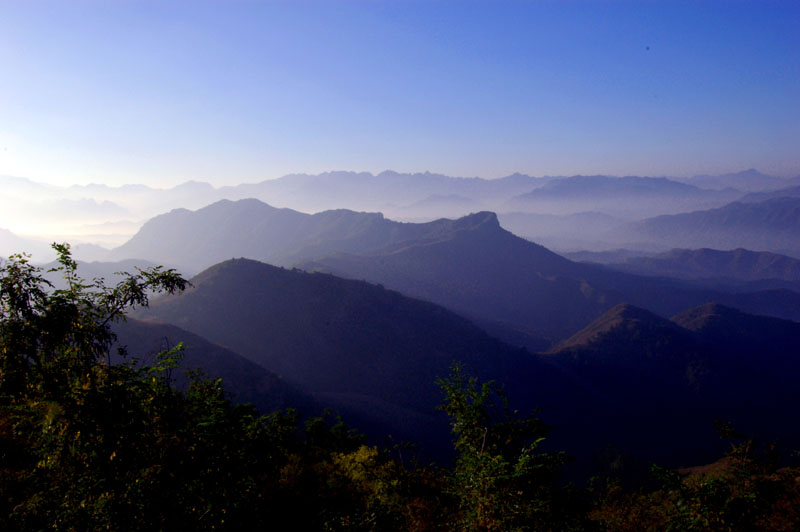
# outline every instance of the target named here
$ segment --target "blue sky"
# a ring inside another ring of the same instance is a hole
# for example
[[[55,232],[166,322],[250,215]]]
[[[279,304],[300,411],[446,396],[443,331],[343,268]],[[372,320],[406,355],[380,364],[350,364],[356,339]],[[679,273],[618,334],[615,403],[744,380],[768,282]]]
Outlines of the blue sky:
[[[219,185],[258,181],[294,172],[316,173],[328,170],[435,172],[463,176],[500,177],[517,171],[534,175],[608,174],[687,175],[755,169],[784,176],[800,174],[800,5],[795,1],[725,2],[514,2],[428,1],[138,2],[134,1],[54,2],[0,0],[0,175],[15,175],[56,184],[133,182],[167,186],[194,179]]]

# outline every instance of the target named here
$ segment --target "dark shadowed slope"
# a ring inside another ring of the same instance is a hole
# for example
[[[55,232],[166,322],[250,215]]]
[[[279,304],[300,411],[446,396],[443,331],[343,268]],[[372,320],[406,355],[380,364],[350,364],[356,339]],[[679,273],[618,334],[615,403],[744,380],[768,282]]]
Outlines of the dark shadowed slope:
[[[443,234],[437,239],[424,242],[413,242],[383,250],[370,256],[338,255],[302,266],[307,269],[322,269],[338,275],[381,283],[410,295],[430,300],[471,316],[508,323],[529,334],[551,336],[570,329],[575,330],[595,317],[606,308],[606,294],[597,292],[591,287],[583,286],[580,276],[581,266],[555,254],[543,247],[519,238],[501,228],[493,213],[479,213],[461,219],[453,231]]]
[[[693,337],[675,323],[646,310],[623,302],[609,310],[586,327],[559,344],[550,352],[563,354],[582,351],[581,362],[591,365],[603,365],[610,364],[628,366],[632,363],[639,364],[649,359],[664,356],[676,356],[694,342]]]
[[[766,316],[752,315],[715,303],[708,303],[699,307],[682,312],[671,318],[675,323],[702,336],[705,341],[730,354],[731,357],[749,353],[757,353],[760,360],[772,367],[778,366],[792,369],[792,371],[800,371],[800,323]]]
[[[317,393],[339,393],[343,391],[389,399],[414,407],[430,404],[431,395],[407,386],[415,374],[445,375],[453,359],[460,359],[489,371],[500,372],[519,363],[528,354],[511,348],[492,338],[468,321],[434,304],[408,298],[396,292],[362,282],[342,279],[326,274],[314,274],[279,268],[252,260],[238,259],[218,264],[192,279],[194,286],[179,296],[157,300],[145,314],[179,325],[235,350],[255,362]]]
[[[618,305],[549,355],[533,355],[498,342],[466,320],[438,306],[359,281],[278,268],[248,260],[230,260],[210,268],[192,280],[195,286],[180,296],[156,300],[147,314],[203,335],[286,378],[292,385],[356,419],[373,435],[389,433],[423,443],[429,450],[447,448],[446,424],[434,407],[443,399],[435,378],[446,374],[453,359],[463,361],[480,379],[495,379],[508,389],[514,408],[542,407],[544,420],[558,427],[551,442],[583,458],[605,445],[672,463],[690,463],[710,457],[721,450],[712,422],[717,417],[741,422],[743,428],[775,428],[753,422],[770,406],[777,416],[786,414],[775,393],[762,393],[763,400],[748,402],[736,399],[748,384],[748,394],[761,392],[767,381],[749,378],[760,361],[759,352],[743,350],[735,356],[714,347],[714,339],[629,305]],[[792,391],[779,391],[790,406],[797,404]],[[795,436],[795,429],[788,425],[786,433],[777,436]],[[745,320],[760,319],[743,314]]]
[[[379,214],[332,211],[309,215],[286,209],[276,209],[253,199],[235,202],[222,201],[195,212],[177,211],[150,220],[130,242],[114,251],[159,263],[197,266],[235,257],[253,258],[288,266],[299,264],[306,269],[319,269],[342,276],[383,284],[411,296],[435,302],[481,322],[510,342],[520,334],[559,340],[571,334],[617,303],[626,301],[666,316],[713,299],[747,310],[800,319],[800,295],[788,293],[725,296],[709,291],[698,291],[666,281],[630,275],[570,261],[502,229],[494,213],[482,212],[454,220],[442,219],[427,223],[400,223],[385,219]],[[523,341],[519,345],[542,345],[540,341]]]
[[[598,412],[591,422],[611,446],[639,456],[676,463],[706,458],[713,455],[720,442],[713,431],[714,414],[731,413],[726,410],[707,409],[703,384],[707,368],[703,347],[692,333],[667,320],[642,309],[626,304],[621,304],[614,307],[550,352],[553,362],[589,385],[598,396],[607,397],[614,403],[610,409]]]
[[[174,347],[181,341],[184,345],[179,369],[172,374],[180,388],[188,385],[187,371],[197,369],[212,379],[222,378],[223,385],[235,401],[252,403],[265,413],[278,409],[293,407],[309,413],[320,410],[311,397],[301,392],[273,373],[228,349],[212,343],[196,334],[167,323],[146,322],[130,318],[114,325],[114,331],[118,338],[117,345],[126,347],[130,358],[136,358],[147,364],[155,364],[159,353]]]
[[[509,392],[523,407],[551,406],[563,381],[560,372],[522,350],[512,348],[491,337],[465,319],[431,303],[415,300],[367,283],[341,279],[329,275],[287,270],[254,261],[241,259],[227,261],[210,268],[192,280],[194,287],[180,295],[155,301],[145,315],[175,324],[227,347],[283,377],[302,390],[315,395],[323,403],[337,409],[354,412],[376,424],[393,424],[393,434],[416,440],[426,439],[429,431],[439,443],[447,442],[446,425],[434,408],[443,398],[435,380],[448,374],[452,361],[461,360],[482,379],[496,379],[509,385]]]
[[[685,311],[672,318],[674,322],[694,332],[701,338],[708,350],[716,353],[718,364],[716,401],[726,403],[740,412],[742,430],[754,434],[771,434],[791,441],[795,449],[799,444],[795,419],[800,403],[800,323],[749,314],[714,303],[709,303],[700,307]]]
[[[496,321],[531,335],[560,340],[574,333],[618,303],[628,302],[666,316],[711,300],[717,300],[746,310],[796,319],[800,318],[800,295],[787,291],[747,294],[726,294],[684,286],[676,282],[621,273],[604,268],[570,261],[538,245],[520,238],[501,228],[493,213],[478,213],[457,221],[450,232],[424,242],[409,242],[373,253],[369,256],[339,255],[303,264],[302,268],[326,271],[340,276],[368,280],[446,306],[471,318]]]
[[[644,449],[673,459],[686,460],[702,449],[713,449],[720,441],[711,428],[715,419],[733,422],[741,431],[767,439],[777,439],[791,447],[800,443],[800,431],[791,420],[800,406],[800,396],[796,384],[800,378],[800,323],[742,313],[713,302],[683,312],[670,321],[629,305],[618,305],[552,351],[551,355],[558,364],[592,385],[596,393],[615,398],[618,410],[606,423],[615,424],[626,418],[631,425],[618,429],[625,435],[619,444]]]

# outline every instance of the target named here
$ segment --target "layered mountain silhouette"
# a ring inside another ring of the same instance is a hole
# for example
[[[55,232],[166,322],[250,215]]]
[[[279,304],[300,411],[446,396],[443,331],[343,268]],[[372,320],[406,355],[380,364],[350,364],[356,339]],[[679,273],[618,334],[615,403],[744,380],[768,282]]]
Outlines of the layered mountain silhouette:
[[[434,408],[443,398],[435,379],[448,375],[452,363],[458,359],[483,379],[496,379],[509,385],[509,391],[521,404],[558,407],[559,388],[563,388],[560,372],[521,349],[513,348],[493,338],[467,320],[434,304],[408,298],[398,293],[360,281],[345,280],[329,275],[287,270],[244,258],[222,262],[192,279],[193,286],[180,296],[160,299],[137,315],[171,323],[229,348],[278,375],[325,404],[371,421],[371,433],[381,432],[416,439],[429,432],[443,448],[448,440],[446,423]]]
[[[551,443],[584,460],[599,447],[607,446],[672,463],[691,463],[711,457],[720,450],[720,441],[713,431],[713,420],[720,417],[790,442],[799,440],[793,424],[785,423],[780,431],[758,419],[777,419],[800,405],[794,383],[799,373],[794,354],[779,355],[782,346],[800,345],[800,324],[777,319],[754,316],[714,304],[687,311],[671,321],[627,304],[616,306],[547,354],[532,354],[496,340],[465,319],[441,307],[363,282],[281,268],[240,258],[215,265],[192,280],[194,286],[181,295],[160,299],[137,316],[173,323],[244,356],[250,362],[281,376],[294,388],[313,396],[317,401],[340,410],[374,436],[385,433],[418,442],[435,454],[448,447],[447,424],[435,408],[443,399],[435,378],[446,375],[453,360],[461,361],[483,380],[494,379],[508,390],[513,407],[524,411],[540,406],[544,420],[557,428]],[[763,329],[781,339],[766,355],[755,331]],[[718,329],[729,334],[725,342],[718,341]],[[773,381],[770,376],[781,371],[785,378]],[[175,328],[167,334],[178,341]]]
[[[687,210],[719,206],[739,198],[744,194],[731,188],[721,191],[701,189],[692,185],[665,178],[591,176],[574,176],[551,181],[536,189],[513,198],[504,206],[503,210],[521,211],[534,211],[539,213],[562,214],[589,211],[596,211],[631,217],[656,213],[660,214],[683,212]]]
[[[251,403],[264,412],[291,407],[309,413],[321,411],[321,407],[308,395],[300,391],[264,367],[254,363],[229,349],[222,347],[186,330],[167,323],[146,322],[130,318],[114,325],[113,330],[117,337],[117,346],[126,348],[130,360],[137,360],[144,364],[157,365],[159,354],[183,343],[179,365],[171,375],[179,389],[187,387],[190,380],[189,373],[198,369],[203,377],[222,380],[223,385],[235,401]]]
[[[555,340],[567,337],[618,303],[628,302],[665,316],[710,300],[715,300],[752,312],[771,314],[791,319],[800,318],[800,295],[786,290],[733,294],[697,288],[671,281],[622,273],[592,265],[572,262],[538,245],[520,238],[501,228],[493,213],[479,213],[461,219],[457,229],[425,242],[409,242],[365,255],[336,255],[300,265],[306,269],[324,271],[337,275],[380,283],[409,295],[438,303],[474,319],[500,321],[532,336],[544,336]]]
[[[547,182],[551,178],[537,178],[520,174],[515,174],[499,179],[461,178],[432,173],[400,173],[392,171],[385,171],[375,175],[365,172],[353,172],[335,171],[315,175],[295,174],[255,184],[243,185],[222,190],[228,199],[257,198],[270,202],[312,212],[335,208],[345,208],[357,210],[379,210],[401,217],[411,217],[423,215],[430,219],[436,211],[423,208],[431,199],[455,197],[470,201],[468,208],[474,208],[475,203],[487,207],[496,205],[515,195],[526,192]],[[440,201],[435,201],[437,207],[442,205]],[[456,207],[450,201],[450,208]]]
[[[786,291],[733,294],[704,290],[671,281],[627,274],[591,265],[575,263],[501,228],[496,215],[484,211],[454,220],[442,219],[426,223],[402,223],[389,220],[379,214],[337,210],[310,215],[287,209],[278,209],[256,200],[222,201],[196,211],[176,210],[151,220],[127,244],[112,251],[116,258],[135,257],[157,263],[176,265],[183,271],[195,271],[229,258],[244,257],[286,266],[295,266],[383,284],[402,293],[440,304],[481,323],[506,340],[531,347],[546,345],[534,338],[564,339],[619,302],[630,302],[665,316],[712,299],[744,310],[793,319],[800,317],[799,295]],[[535,340],[518,339],[520,334]]]
[[[676,249],[652,256],[627,257],[623,262],[610,263],[610,267],[623,271],[647,275],[711,281],[716,284],[728,283],[734,286],[768,286],[793,288],[800,291],[800,260],[780,254],[765,252],[756,252],[740,248],[733,250],[718,250],[703,248],[694,250]]]
[[[310,212],[344,208],[360,211],[379,211],[393,219],[409,221],[428,221],[443,216],[456,217],[480,210],[492,210],[499,213],[512,211],[559,214],[601,210],[615,216],[641,218],[662,214],[715,207],[737,199],[745,193],[797,186],[798,181],[775,178],[752,170],[728,176],[702,176],[698,179],[595,176],[557,176],[537,177],[515,174],[497,179],[464,178],[428,173],[402,173],[387,171],[378,173],[335,171],[316,175],[296,174],[258,182],[217,188],[207,183],[191,181],[163,189],[131,184],[116,187],[96,184],[61,187],[34,182],[28,179],[0,176],[0,186],[4,193],[0,200],[0,209],[52,239],[68,236],[70,241],[86,241],[107,246],[119,245],[146,219],[174,209],[198,209],[220,200],[258,199],[274,205]],[[94,255],[90,260],[115,260]],[[523,199],[529,194],[534,196],[533,202]],[[586,202],[593,195],[599,203]],[[109,223],[99,232],[94,228]],[[714,179],[726,185],[718,187]]]
[[[674,178],[675,180],[690,184],[701,188],[721,190],[731,188],[743,191],[762,191],[779,189],[791,186],[800,183],[800,176],[794,178],[788,179],[781,178],[764,174],[755,169],[749,169],[740,172],[718,175],[700,175],[687,178]]]
[[[770,191],[754,192],[743,196],[739,201],[746,203],[753,203],[783,197],[800,197],[800,185],[793,186]],[[800,182],[800,175],[792,181]]]
[[[709,425],[710,419],[731,422],[744,433],[776,439],[790,446],[796,445],[800,435],[790,420],[800,401],[796,380],[800,375],[800,323],[748,314],[714,303],[708,303],[685,311],[668,320],[627,304],[618,305],[550,352],[558,363],[591,385],[598,394],[613,397],[617,402],[620,416],[641,423],[637,430],[623,431],[629,444],[637,440],[643,449],[670,440],[673,449],[661,448],[660,452],[671,453],[686,459],[702,445],[713,446],[714,437]],[[694,434],[697,439],[693,442],[671,437],[664,431],[667,426]]]
[[[223,200],[197,211],[177,210],[156,217],[147,222],[130,241],[110,252],[110,259],[138,258],[166,264],[173,264],[187,271],[198,271],[228,258],[245,257],[285,266],[335,253],[365,253],[410,241],[425,241],[450,232],[462,222],[444,219],[423,224],[401,223],[385,219],[381,213],[367,213],[344,210],[326,211],[311,215],[288,209],[277,209],[257,200],[248,199],[236,201]]]
[[[757,251],[771,251],[800,257],[800,197],[779,197],[758,202],[735,202],[715,209],[672,215],[659,216],[638,222],[627,228],[626,238],[653,241],[669,247],[731,249],[740,247]]]

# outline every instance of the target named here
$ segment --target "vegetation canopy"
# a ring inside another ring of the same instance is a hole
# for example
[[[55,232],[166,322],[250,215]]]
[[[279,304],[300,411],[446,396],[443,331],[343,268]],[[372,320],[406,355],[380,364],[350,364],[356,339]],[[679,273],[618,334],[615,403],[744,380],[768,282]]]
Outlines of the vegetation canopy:
[[[170,372],[181,364],[181,344],[160,354],[151,366],[126,356],[124,348],[115,352],[112,325],[133,307],[147,305],[152,294],[181,292],[189,283],[173,270],[159,268],[138,270],[113,287],[79,278],[68,245],[55,245],[66,288],[55,289],[25,255],[14,255],[0,267],[0,530],[260,530],[264,529],[378,531],[468,530],[473,531],[796,530],[800,522],[800,475],[796,468],[779,468],[779,460],[726,427],[722,435],[736,440],[728,456],[713,466],[678,472],[655,468],[654,484],[647,489],[624,489],[612,478],[598,479],[582,491],[563,484],[557,479],[565,461],[564,453],[544,453],[538,448],[549,431],[535,416],[521,416],[510,408],[500,387],[478,381],[457,364],[439,383],[452,430],[456,460],[451,470],[417,464],[401,447],[386,451],[366,444],[365,438],[328,412],[304,420],[293,410],[261,414],[252,406],[232,403],[220,381],[193,372],[186,390],[174,387]]]

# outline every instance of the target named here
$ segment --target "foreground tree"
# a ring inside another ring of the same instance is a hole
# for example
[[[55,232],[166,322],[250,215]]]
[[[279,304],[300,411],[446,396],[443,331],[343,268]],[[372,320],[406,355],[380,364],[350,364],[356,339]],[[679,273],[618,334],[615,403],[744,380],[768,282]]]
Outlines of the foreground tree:
[[[176,272],[159,268],[137,271],[112,288],[100,281],[86,282],[78,276],[67,245],[58,245],[59,270],[66,280],[66,288],[55,290],[25,255],[14,256],[0,268],[0,530],[255,530],[268,528],[306,530],[425,530],[435,526],[437,513],[424,494],[437,492],[439,479],[409,470],[372,447],[364,446],[364,438],[327,414],[301,422],[298,413],[291,411],[260,414],[252,406],[231,404],[220,381],[195,374],[187,390],[174,389],[169,374],[181,361],[180,346],[159,356],[157,363],[150,367],[116,356],[112,326],[131,307],[147,305],[152,293],[182,291],[188,283]]]
[[[562,454],[541,453],[538,448],[550,430],[535,416],[520,417],[516,411],[511,411],[502,390],[490,382],[480,384],[475,377],[467,375],[460,365],[455,365],[449,377],[439,382],[446,394],[442,408],[450,418],[455,450],[458,454],[456,464],[451,476],[450,491],[458,501],[458,511],[455,515],[453,526],[461,530],[484,531],[548,530],[562,527],[556,523],[566,516],[559,516],[557,478],[566,457]]]

